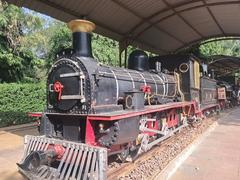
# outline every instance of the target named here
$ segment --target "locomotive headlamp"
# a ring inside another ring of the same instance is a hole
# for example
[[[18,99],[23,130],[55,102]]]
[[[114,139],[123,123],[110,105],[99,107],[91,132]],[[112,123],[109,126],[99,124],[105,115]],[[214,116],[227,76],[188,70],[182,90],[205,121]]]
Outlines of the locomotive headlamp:
[[[95,29],[95,24],[89,21],[80,19],[76,19],[78,20],[73,20],[68,23],[68,27],[71,29],[73,38],[73,48],[76,54],[81,57],[93,57],[92,55],[91,36],[92,31]]]

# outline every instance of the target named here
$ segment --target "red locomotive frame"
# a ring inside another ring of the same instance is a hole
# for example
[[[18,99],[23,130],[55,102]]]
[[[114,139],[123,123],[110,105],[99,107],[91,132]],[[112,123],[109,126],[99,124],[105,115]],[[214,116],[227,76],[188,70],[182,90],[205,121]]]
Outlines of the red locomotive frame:
[[[159,112],[168,111],[167,116],[167,120],[168,128],[171,128],[177,125],[178,125],[180,119],[179,118],[177,111],[178,109],[182,109],[185,117],[190,118],[190,117],[201,118],[204,116],[205,112],[210,111],[213,109],[215,110],[219,109],[219,104],[213,104],[208,106],[203,109],[198,109],[197,104],[194,100],[189,102],[185,101],[186,102],[177,102],[169,103],[161,105],[147,106],[142,110],[135,111],[133,110],[128,110],[118,111],[113,113],[93,114],[85,115],[86,117],[86,136],[85,143],[90,145],[94,145],[94,146],[98,145],[95,139],[95,135],[94,130],[92,123],[94,121],[109,121],[124,120],[122,119],[133,117],[147,115],[153,113]],[[35,113],[28,113],[29,116],[37,118],[41,118],[42,114],[41,112],[37,112]],[[149,128],[151,129],[158,130],[158,127],[156,123],[154,127],[152,127],[151,128],[149,123]],[[153,135],[155,133],[149,133],[149,135]],[[78,115],[81,116],[83,115]]]

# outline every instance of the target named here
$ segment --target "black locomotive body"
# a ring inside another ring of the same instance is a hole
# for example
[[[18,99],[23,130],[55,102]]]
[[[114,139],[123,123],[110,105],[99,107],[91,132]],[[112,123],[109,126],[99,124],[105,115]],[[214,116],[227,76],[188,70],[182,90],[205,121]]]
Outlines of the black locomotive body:
[[[146,71],[140,71],[101,65],[94,59],[90,57],[83,57],[75,54],[71,54],[64,57],[60,57],[53,65],[48,78],[48,102],[47,113],[56,113],[85,114],[92,114],[122,110],[125,106],[124,98],[128,92],[135,91],[143,92],[147,89],[155,96],[151,100],[153,104],[160,104],[173,101],[176,96],[176,78],[172,75],[162,73]],[[146,56],[144,53],[139,55]]]
[[[187,119],[202,118],[201,108],[212,103],[213,108],[215,95],[211,95],[215,87],[215,81],[200,75],[200,61],[194,57],[180,57],[176,56],[156,57],[149,60],[147,54],[142,51],[138,50],[131,53],[128,60],[128,68],[111,67],[99,64],[93,57],[91,50],[91,33],[95,25],[87,20],[75,20],[70,22],[69,26],[73,33],[73,49],[61,52],[50,70],[47,82],[47,108],[41,118],[40,132],[44,137],[25,137],[26,145],[22,162],[19,166],[20,171],[32,179],[37,179],[43,176],[48,178],[53,177],[63,179],[88,179],[97,175],[98,179],[106,179],[107,157],[116,153],[119,159],[123,161],[129,158],[134,158],[171,136],[176,132],[187,125]]]

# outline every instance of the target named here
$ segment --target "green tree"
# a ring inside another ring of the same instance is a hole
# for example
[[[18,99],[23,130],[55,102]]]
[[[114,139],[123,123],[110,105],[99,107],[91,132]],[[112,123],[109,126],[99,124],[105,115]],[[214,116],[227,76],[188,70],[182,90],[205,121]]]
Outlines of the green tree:
[[[119,64],[117,64],[119,57],[118,50],[119,52],[118,43],[118,42],[102,36],[97,34],[93,34],[92,46],[93,52],[93,56],[100,62],[104,64],[113,66],[117,66]]]
[[[48,45],[49,45],[47,58],[46,63],[48,69],[50,66],[56,58],[57,53],[64,49],[71,48],[72,41],[71,34],[71,33],[66,24],[56,20],[54,20],[52,24],[46,29],[46,34],[48,34],[49,38]]]
[[[219,41],[215,41],[204,44],[199,47],[200,53],[204,56],[206,57],[216,55],[222,55],[235,56],[239,57],[240,55],[240,41],[238,40],[223,40]]]
[[[39,64],[39,58],[34,53],[31,48],[24,46],[26,39],[25,39],[28,35],[33,33],[42,26],[42,22],[40,18],[36,16],[29,15],[24,13],[23,9],[17,7],[12,5],[8,5],[7,3],[0,1],[0,73],[1,71],[0,78],[0,82],[12,82],[24,80],[25,77],[33,78],[34,74],[33,70],[35,65]]]

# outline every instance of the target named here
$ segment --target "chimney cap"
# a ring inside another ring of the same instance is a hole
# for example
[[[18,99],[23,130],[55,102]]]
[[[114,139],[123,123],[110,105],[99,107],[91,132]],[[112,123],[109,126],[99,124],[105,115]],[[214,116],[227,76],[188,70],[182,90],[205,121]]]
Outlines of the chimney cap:
[[[68,27],[70,28],[73,33],[76,32],[84,32],[91,33],[95,28],[96,27],[94,23],[90,21],[81,19],[75,19],[77,20],[73,20],[68,23]]]

